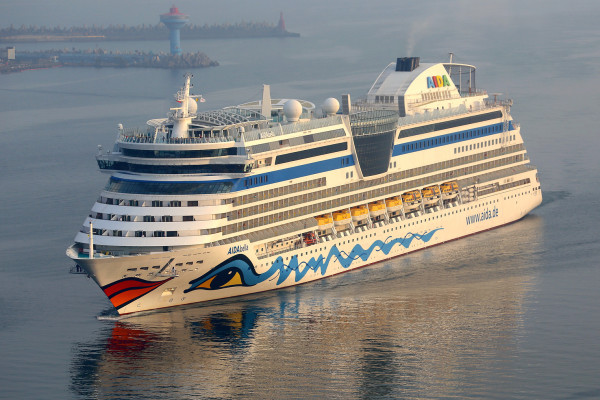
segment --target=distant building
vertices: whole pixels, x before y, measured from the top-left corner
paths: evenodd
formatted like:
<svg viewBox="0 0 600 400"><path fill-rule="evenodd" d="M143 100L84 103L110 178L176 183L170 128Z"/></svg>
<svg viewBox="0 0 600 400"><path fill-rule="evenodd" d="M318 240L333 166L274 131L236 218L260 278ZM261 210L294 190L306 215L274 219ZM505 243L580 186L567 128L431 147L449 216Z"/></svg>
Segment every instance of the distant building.
<svg viewBox="0 0 600 400"><path fill-rule="evenodd" d="M7 47L2 49L0 49L0 59L7 60L15 60L16 52L15 48L16 47L12 46L11 47Z"/></svg>

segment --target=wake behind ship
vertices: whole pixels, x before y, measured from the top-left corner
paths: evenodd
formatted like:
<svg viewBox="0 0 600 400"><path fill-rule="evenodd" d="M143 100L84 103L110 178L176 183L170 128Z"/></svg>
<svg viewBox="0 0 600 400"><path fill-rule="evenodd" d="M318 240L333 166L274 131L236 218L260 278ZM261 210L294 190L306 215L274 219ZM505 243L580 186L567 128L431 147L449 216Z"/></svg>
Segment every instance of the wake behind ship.
<svg viewBox="0 0 600 400"><path fill-rule="evenodd" d="M492 100L475 86L475 66L453 63L422 63L414 56L387 65L363 100L352 102L349 95L326 99L320 112L309 100L271 99L269 86L265 85L262 100L214 111L198 111L198 96L190 94L191 76L187 75L168 118L149 120L146 129L120 129L113 150L97 155L99 168L111 176L66 254L77 263L70 272L87 274L97 283L120 314L213 300L286 287L319 279L516 221L541 203L542 196L536 168L530 164L519 127L510 116L511 101Z"/></svg>

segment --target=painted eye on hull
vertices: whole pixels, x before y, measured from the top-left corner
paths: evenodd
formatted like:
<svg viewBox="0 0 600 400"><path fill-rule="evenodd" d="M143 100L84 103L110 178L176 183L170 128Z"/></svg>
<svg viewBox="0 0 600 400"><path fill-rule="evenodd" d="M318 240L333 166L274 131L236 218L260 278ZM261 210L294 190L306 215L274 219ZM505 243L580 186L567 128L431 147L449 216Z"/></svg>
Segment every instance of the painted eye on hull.
<svg viewBox="0 0 600 400"><path fill-rule="evenodd" d="M203 289L212 290L221 289L226 287L239 286L245 286L242 277L240 270L237 268L229 268L220 272L197 286L196 285L196 289Z"/></svg>

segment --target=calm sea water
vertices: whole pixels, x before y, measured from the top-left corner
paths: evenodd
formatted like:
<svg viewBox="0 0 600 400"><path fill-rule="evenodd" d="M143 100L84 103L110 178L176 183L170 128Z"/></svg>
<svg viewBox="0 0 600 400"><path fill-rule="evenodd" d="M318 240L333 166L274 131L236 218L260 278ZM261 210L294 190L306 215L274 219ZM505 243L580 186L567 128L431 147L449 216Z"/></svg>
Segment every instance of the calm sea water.
<svg viewBox="0 0 600 400"><path fill-rule="evenodd" d="M107 179L96 170L96 145L113 146L117 123L139 127L148 119L163 116L182 81L183 71L61 68L0 75L0 398L217 398L537 398L570 399L600 398L600 269L600 247L597 227L600 220L600 137L598 130L600 31L594 20L600 10L593 2L582 2L577 10L557 2L528 10L514 4L459 7L433 12L447 3L440 2L427 9L361 6L339 10L314 5L312 17L302 18L302 10L286 15L289 29L302 32L300 40L270 40L193 41L183 45L192 51L201 50L221 63L221 67L195 71L195 92L204 94L207 109L259 99L262 83L271 83L273 97L298 97L320 104L325 98L350 93L354 98L363 95L381 70L398 56L420 55L423 61L446 61L448 51L454 51L457 61L478 65L477 84L491 93L500 92L514 99L513 115L522 128L530 158L539 168L545 203L522 220L508 226L312 284L238 300L117 319L106 298L90 279L67 274L70 264L64 253ZM166 42L100 44L104 47L161 50Z"/></svg>

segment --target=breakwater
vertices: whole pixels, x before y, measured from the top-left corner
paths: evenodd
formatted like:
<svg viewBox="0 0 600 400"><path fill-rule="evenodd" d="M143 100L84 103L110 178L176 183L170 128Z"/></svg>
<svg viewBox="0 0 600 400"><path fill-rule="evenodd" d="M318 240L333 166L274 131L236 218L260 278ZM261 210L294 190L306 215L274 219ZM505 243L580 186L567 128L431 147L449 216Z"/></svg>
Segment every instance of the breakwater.
<svg viewBox="0 0 600 400"><path fill-rule="evenodd" d="M83 50L68 50L53 50L26 52L17 52L17 59L0 64L0 73L18 72L25 70L66 66L89 67L128 67L151 68L169 68L173 69L184 68L202 68L220 65L217 61L212 60L205 54L201 52L193 53L186 53L179 55L173 55L165 53L141 52L137 51L129 52L108 51L103 49Z"/></svg>

